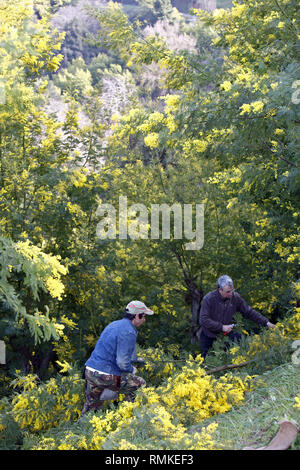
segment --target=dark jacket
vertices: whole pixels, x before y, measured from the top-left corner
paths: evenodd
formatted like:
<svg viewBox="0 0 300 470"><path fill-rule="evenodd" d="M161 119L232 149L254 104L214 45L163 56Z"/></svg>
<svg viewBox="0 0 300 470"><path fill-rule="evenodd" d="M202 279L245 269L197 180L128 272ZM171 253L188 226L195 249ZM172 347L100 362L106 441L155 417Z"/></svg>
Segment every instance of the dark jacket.
<svg viewBox="0 0 300 470"><path fill-rule="evenodd" d="M238 293L234 292L230 299L226 299L222 297L217 289L204 296L201 306L199 322L205 335L206 335L212 338L216 338L218 333L222 331L222 326L234 323L233 319L235 312L240 312L245 317L260 325L265 326L269 320L258 312L249 306L245 301Z"/></svg>

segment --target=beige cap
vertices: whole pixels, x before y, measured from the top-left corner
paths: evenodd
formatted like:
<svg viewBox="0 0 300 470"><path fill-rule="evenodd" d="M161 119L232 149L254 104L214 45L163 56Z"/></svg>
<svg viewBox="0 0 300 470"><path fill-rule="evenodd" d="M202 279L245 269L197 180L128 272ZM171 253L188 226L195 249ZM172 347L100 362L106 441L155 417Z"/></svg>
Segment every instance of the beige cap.
<svg viewBox="0 0 300 470"><path fill-rule="evenodd" d="M147 313L145 314L152 315L153 313L153 311L147 308L145 304L143 302L135 300L132 300L126 307L127 312L134 315L142 313Z"/></svg>

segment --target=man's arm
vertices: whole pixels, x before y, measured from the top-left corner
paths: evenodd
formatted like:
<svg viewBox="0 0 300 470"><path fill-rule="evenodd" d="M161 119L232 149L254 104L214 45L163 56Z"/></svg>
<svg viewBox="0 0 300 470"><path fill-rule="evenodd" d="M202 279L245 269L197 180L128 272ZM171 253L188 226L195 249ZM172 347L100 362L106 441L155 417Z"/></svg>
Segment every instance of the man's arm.
<svg viewBox="0 0 300 470"><path fill-rule="evenodd" d="M248 305L244 299L239 295L238 296L238 311L245 317L260 325L265 326L269 328L275 328L275 325L270 322L269 321L266 317L261 314Z"/></svg>
<svg viewBox="0 0 300 470"><path fill-rule="evenodd" d="M130 373L134 373L135 369L132 365L131 361L133 356L134 356L136 344L136 336L132 333L128 333L124 334L120 334L118 338L117 345L116 358L116 362L119 368L124 372Z"/></svg>

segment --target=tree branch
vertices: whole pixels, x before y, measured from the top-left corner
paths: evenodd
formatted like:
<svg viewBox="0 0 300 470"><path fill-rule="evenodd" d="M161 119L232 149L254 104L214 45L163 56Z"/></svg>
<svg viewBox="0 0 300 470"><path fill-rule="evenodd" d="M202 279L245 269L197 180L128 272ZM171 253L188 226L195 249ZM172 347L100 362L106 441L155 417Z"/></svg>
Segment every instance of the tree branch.
<svg viewBox="0 0 300 470"><path fill-rule="evenodd" d="M265 141L264 144L272 154L278 156L279 158L287 163L292 166L297 168L297 165L294 163L288 160L277 152L273 151L270 147Z"/></svg>
<svg viewBox="0 0 300 470"><path fill-rule="evenodd" d="M211 374L216 373L220 371L242 367L246 366L247 365L252 362L254 361L252 360L248 360L250 361L246 361L239 364L233 364L220 366L214 369L212 369L207 371L206 370L207 374Z"/></svg>

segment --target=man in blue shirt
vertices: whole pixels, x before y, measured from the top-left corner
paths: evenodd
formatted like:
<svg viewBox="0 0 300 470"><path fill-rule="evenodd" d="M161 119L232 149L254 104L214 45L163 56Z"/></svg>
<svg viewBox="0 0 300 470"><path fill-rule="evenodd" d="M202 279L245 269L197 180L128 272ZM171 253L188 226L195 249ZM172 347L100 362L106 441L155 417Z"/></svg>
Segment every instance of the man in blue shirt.
<svg viewBox="0 0 300 470"><path fill-rule="evenodd" d="M137 301L131 301L126 307L124 318L110 323L102 332L90 357L85 364L85 377L86 381L85 390L85 396L86 400L82 411L81 416L87 411L100 409L103 403L101 396L105 389L124 394L127 401L134 401L135 391L140 387L146 384L145 380L136 375L137 370L132 363L138 361L136 353L137 330L146 320L146 315L152 315L153 311L147 308L143 302Z"/></svg>

